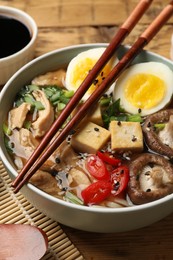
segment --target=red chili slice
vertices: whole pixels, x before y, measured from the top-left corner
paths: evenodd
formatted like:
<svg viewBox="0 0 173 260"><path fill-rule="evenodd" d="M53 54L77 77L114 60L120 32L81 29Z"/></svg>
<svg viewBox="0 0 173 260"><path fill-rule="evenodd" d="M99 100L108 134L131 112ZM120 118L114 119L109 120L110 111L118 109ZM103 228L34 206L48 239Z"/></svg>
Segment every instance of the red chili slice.
<svg viewBox="0 0 173 260"><path fill-rule="evenodd" d="M97 204L101 202L108 197L111 193L112 188L112 184L110 182L104 181L99 181L95 182L90 185L81 192L81 194L85 204Z"/></svg>
<svg viewBox="0 0 173 260"><path fill-rule="evenodd" d="M107 179L107 181L110 177L110 175L106 167L106 166L102 160L96 155L90 155L86 160L86 168L92 176L99 180L103 180Z"/></svg>
<svg viewBox="0 0 173 260"><path fill-rule="evenodd" d="M129 181L129 170L127 166L119 166L119 167L113 170L111 174L111 179L113 187L112 194L113 195L115 196L119 194L126 189L127 186Z"/></svg>
<svg viewBox="0 0 173 260"><path fill-rule="evenodd" d="M105 153L103 153L99 151L97 153L98 157L104 161L105 162L114 166L119 166L121 164L121 160L117 158L111 157L107 154Z"/></svg>

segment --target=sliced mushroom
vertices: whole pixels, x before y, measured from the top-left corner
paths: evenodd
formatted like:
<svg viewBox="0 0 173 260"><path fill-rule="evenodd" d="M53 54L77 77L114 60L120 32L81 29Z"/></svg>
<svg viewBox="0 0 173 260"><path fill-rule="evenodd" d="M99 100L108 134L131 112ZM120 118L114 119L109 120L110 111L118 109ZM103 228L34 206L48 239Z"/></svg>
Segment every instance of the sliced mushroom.
<svg viewBox="0 0 173 260"><path fill-rule="evenodd" d="M27 103L22 103L20 106L13 109L9 112L9 124L11 129L20 128L22 127L26 118L27 113L28 113L31 108L31 105Z"/></svg>
<svg viewBox="0 0 173 260"><path fill-rule="evenodd" d="M166 123L164 128L162 129L164 130L159 131L158 135L163 144L165 144L165 145L170 147L172 150L173 152L173 115L170 115L170 117L168 123Z"/></svg>
<svg viewBox="0 0 173 260"><path fill-rule="evenodd" d="M173 168L170 162L162 156L154 154L146 154L141 155L134 160L129 164L130 176L128 187L128 194L131 201L135 204L142 204L150 202L161 198L169 194L173 193Z"/></svg>
<svg viewBox="0 0 173 260"><path fill-rule="evenodd" d="M32 84L43 86L50 85L56 85L60 87L64 87L64 82L66 73L65 70L61 69L51 72L48 72L43 75L41 75L37 77L32 80Z"/></svg>
<svg viewBox="0 0 173 260"><path fill-rule="evenodd" d="M32 123L32 127L34 136L36 137L40 137L44 135L48 130L52 124L54 120L54 112L52 107L44 92L40 90L37 90L33 92L33 94L36 100L41 102L43 104L44 108L43 110L39 110L38 113L38 117L36 121Z"/></svg>
<svg viewBox="0 0 173 260"><path fill-rule="evenodd" d="M173 109L164 110L154 114L147 117L143 126L143 130L146 143L149 148L159 154L167 156L172 159L173 157ZM157 131L156 130L155 124L162 124L160 123L165 123L165 127L163 130Z"/></svg>

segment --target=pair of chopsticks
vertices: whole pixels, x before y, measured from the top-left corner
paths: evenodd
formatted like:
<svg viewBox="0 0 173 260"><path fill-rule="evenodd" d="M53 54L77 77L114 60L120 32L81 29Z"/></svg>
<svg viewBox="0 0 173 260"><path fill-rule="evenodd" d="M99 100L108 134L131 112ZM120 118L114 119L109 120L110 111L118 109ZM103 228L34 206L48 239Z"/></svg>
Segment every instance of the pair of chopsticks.
<svg viewBox="0 0 173 260"><path fill-rule="evenodd" d="M55 150L65 139L68 135L71 130L79 123L88 112L88 111L93 104L98 101L103 94L108 88L118 77L123 71L134 59L152 39L171 16L173 13L173 0L168 4L148 27L141 35L113 69L98 88L94 92L85 102L80 109L55 139L49 145L49 143L70 114L81 99L101 70L115 52L125 38L131 31L145 12L152 2L148 0L141 0L135 8L127 19L119 29L117 33L112 40L101 57L95 65L64 109L58 118L44 137L39 145L33 153L21 171L12 184L15 193L19 191L22 187L42 165L50 156Z"/></svg>

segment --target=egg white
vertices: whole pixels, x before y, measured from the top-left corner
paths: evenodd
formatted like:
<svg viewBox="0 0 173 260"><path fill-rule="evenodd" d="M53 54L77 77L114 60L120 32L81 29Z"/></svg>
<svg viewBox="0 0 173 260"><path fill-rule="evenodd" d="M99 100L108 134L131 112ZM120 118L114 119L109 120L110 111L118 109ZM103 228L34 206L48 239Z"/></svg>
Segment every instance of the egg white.
<svg viewBox="0 0 173 260"><path fill-rule="evenodd" d="M76 91L79 86L77 88L73 83L73 79L74 73L77 73L77 65L81 62L85 62L88 58L91 59L96 62L101 56L105 50L105 48L101 47L100 48L96 48L90 49L86 51L80 53L75 57L72 59L68 65L66 74L65 83L65 87L69 90L71 90ZM111 69L114 67L117 62L117 59L115 55L110 59L110 60L108 63ZM85 100L92 94L87 91L83 97L82 99ZM86 77L89 72L90 71L83 71ZM114 86L115 85L113 85L109 88L113 90ZM89 68L92 69L92 68L93 67ZM104 67L103 70L104 72ZM80 75L79 76L80 78Z"/></svg>
<svg viewBox="0 0 173 260"><path fill-rule="evenodd" d="M125 90L126 82L133 76L139 74L151 74L159 78L164 81L166 88L165 86L165 91L164 96L161 101L161 102L154 106L150 108L141 110L141 115L143 116L151 114L156 112L160 110L166 106L170 101L173 93L173 73L169 67L162 63L156 62L144 62L146 63L141 63L133 65L124 71L118 79L115 86L113 94L114 101L120 98L120 103L124 109L128 112L133 114L137 114L139 111L140 107L137 107L130 103L125 96Z"/></svg>

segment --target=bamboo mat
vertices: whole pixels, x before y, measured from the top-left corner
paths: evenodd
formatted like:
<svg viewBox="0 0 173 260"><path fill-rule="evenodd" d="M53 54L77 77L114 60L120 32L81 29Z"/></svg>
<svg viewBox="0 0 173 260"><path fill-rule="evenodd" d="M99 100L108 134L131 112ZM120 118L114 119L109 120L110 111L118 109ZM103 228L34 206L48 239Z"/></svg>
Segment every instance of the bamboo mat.
<svg viewBox="0 0 173 260"><path fill-rule="evenodd" d="M48 237L49 245L47 252L41 260L52 259L69 260L82 260L84 259L78 250L69 239L63 231L58 223L52 220L39 211L30 204L20 192L18 194L14 194L11 188L11 180L8 175L3 166L2 162L0 160L0 223L27 224L38 226L40 228L46 233Z"/></svg>

